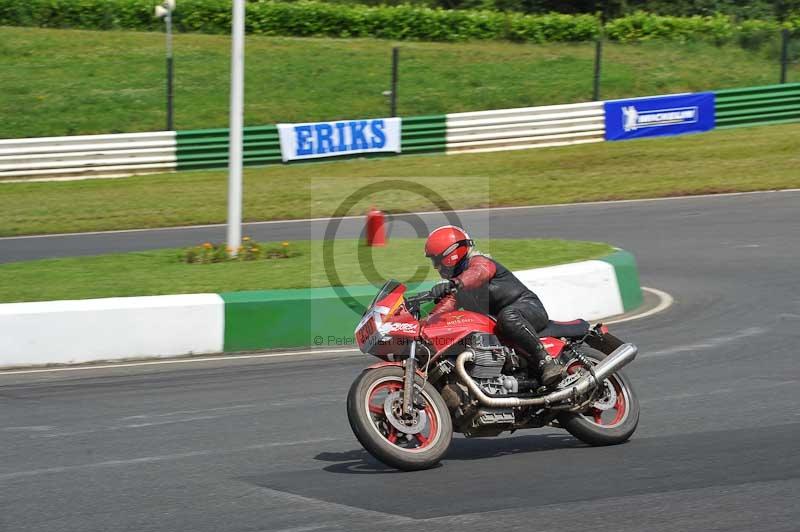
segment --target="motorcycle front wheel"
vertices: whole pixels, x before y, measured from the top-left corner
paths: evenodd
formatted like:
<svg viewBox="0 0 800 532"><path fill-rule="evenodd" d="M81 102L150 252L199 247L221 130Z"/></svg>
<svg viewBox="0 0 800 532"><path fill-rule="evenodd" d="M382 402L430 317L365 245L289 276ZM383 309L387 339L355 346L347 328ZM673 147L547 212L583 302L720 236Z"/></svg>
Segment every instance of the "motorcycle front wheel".
<svg viewBox="0 0 800 532"><path fill-rule="evenodd" d="M347 400L347 411L349 423L358 441L371 455L385 464L404 471L410 471L428 469L438 464L449 448L453 433L452 422L447 406L436 389L429 383L423 381L418 375L415 379L415 388L419 398L411 416L403 416L402 405L404 370L396 365L364 370L351 386Z"/></svg>
<svg viewBox="0 0 800 532"><path fill-rule="evenodd" d="M628 440L636 430L639 420L639 403L630 381L621 371L609 376L603 383L600 396L581 413L562 413L558 417L559 424L575 437L588 444L596 446L620 444ZM571 374L579 370L584 365L576 359L567 363L567 372ZM594 364L605 358L604 354L597 352L587 353L583 355Z"/></svg>

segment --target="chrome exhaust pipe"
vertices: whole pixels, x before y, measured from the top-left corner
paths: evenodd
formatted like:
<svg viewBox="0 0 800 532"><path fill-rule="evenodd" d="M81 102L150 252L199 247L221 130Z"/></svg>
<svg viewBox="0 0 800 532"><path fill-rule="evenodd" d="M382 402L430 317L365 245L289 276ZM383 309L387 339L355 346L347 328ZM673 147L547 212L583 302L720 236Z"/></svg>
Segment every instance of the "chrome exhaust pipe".
<svg viewBox="0 0 800 532"><path fill-rule="evenodd" d="M466 371L465 363L474 360L474 353L470 351L464 351L456 357L456 373L459 379L468 389L471 395L477 399L480 404L487 407L502 408L525 406L546 406L568 399L581 396L589 391L617 371L635 359L639 349L633 344L627 342L615 350L597 365L593 367L594 375L588 374L569 387L553 392L544 396L532 398L520 398L516 397L496 398L487 396Z"/></svg>
<svg viewBox="0 0 800 532"><path fill-rule="evenodd" d="M598 384L626 365L633 361L638 353L638 347L630 343L625 343L614 351L602 361L598 365L594 366L594 375Z"/></svg>

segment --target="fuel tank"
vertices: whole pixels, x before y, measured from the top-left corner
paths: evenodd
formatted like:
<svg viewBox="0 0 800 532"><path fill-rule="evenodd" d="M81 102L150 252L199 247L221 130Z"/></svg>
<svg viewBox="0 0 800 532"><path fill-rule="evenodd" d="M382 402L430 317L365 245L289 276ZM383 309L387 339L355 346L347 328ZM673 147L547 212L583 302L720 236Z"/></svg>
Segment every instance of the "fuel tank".
<svg viewBox="0 0 800 532"><path fill-rule="evenodd" d="M424 324L421 333L422 337L434 347L437 353L443 351L473 332L480 332L496 334L497 324L491 317L482 314L469 311L454 311L431 316Z"/></svg>

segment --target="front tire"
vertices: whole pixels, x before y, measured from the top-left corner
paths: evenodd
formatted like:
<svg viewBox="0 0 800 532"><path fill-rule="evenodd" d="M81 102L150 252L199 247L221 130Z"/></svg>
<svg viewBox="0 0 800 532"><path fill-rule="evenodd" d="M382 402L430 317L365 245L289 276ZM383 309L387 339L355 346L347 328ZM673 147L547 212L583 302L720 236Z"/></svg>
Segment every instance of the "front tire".
<svg viewBox="0 0 800 532"><path fill-rule="evenodd" d="M620 444L628 440L633 434L638 426L640 410L638 399L627 376L619 371L604 380L605 392L599 400L591 404L583 413L562 413L558 417L559 424L575 437L589 445L600 446ZM603 359L606 355L595 352L583 355L596 364ZM567 372L573 372L583 366L579 361L574 360L567 364Z"/></svg>
<svg viewBox="0 0 800 532"><path fill-rule="evenodd" d="M420 393L425 407L415 410L416 421L421 428L407 429L412 433L406 433L396 427L401 421L395 417L390 420L387 413L387 406L395 405L402 400L404 369L397 366L387 366L363 371L352 385L348 394L347 403L348 420L355 436L361 444L371 455L385 464L404 471L410 471L428 469L438 464L449 448L453 433L452 422L446 404L436 389L429 383L423 381L419 376L415 376L415 389Z"/></svg>

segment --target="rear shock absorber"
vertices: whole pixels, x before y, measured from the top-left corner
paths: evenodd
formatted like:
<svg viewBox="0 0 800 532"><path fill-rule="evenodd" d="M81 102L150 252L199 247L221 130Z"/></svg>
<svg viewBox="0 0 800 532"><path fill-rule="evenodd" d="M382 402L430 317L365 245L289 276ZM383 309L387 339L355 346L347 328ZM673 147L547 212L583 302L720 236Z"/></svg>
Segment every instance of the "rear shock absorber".
<svg viewBox="0 0 800 532"><path fill-rule="evenodd" d="M594 364L588 358L585 354L578 350L570 346L570 351L574 356L589 372L592 376L596 378L596 376L593 368Z"/></svg>

